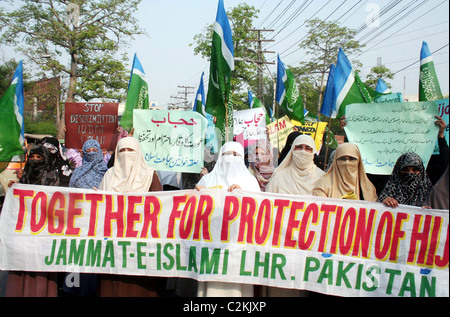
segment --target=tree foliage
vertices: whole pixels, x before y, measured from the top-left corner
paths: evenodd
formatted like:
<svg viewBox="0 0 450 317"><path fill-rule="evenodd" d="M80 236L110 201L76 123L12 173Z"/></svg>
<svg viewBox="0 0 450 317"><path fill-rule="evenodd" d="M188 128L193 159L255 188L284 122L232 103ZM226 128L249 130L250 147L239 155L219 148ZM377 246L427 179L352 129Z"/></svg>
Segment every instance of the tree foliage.
<svg viewBox="0 0 450 317"><path fill-rule="evenodd" d="M370 87L374 89L376 89L377 85L379 79L383 79L389 88L392 88L392 85L386 80L390 79L388 80L393 80L395 75L391 72L392 71L383 65L381 65L372 68L370 73L367 75L365 83Z"/></svg>
<svg viewBox="0 0 450 317"><path fill-rule="evenodd" d="M11 5L5 4L0 12L0 23L4 26L1 30L1 42L15 47L37 65L45 72L50 72L51 77L61 76L69 79L69 85L67 89L67 101L88 100L95 98L111 100L120 100L124 98L128 81L129 71L125 68L124 63L127 59L125 55L120 55L120 49L130 41L135 35L142 34L134 15L141 0L22 0L19 7L16 1L4 0ZM68 5L72 3L79 6L79 23L69 22ZM11 11L5 10L13 7Z"/></svg>
<svg viewBox="0 0 450 317"><path fill-rule="evenodd" d="M336 64L339 48L343 50L347 56L360 52L364 46L354 39L356 31L340 25L336 23L315 18L306 23L308 30L306 38L298 45L305 53L305 58L300 62L300 66L296 67L293 71L296 75L303 89L300 89L302 93L307 92L307 103L310 107L310 111L316 112L321 105L326 86L327 78L329 70L331 64ZM352 65L356 68L361 66L360 62L356 60L352 60Z"/></svg>

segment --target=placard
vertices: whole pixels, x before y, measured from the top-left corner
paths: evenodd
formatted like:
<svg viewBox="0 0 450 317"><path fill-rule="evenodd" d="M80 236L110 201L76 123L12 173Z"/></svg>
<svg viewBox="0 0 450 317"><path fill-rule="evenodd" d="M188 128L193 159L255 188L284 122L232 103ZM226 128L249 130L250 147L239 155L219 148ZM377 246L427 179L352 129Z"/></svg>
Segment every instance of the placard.
<svg viewBox="0 0 450 317"><path fill-rule="evenodd" d="M65 137L65 144L66 148L82 149L85 142L90 139L94 139L98 141L102 149L111 150L115 150L118 138L116 131L118 127L118 103L65 103L65 124L66 128Z"/></svg>
<svg viewBox="0 0 450 317"><path fill-rule="evenodd" d="M347 124L345 130L349 142L355 144L359 147L364 163L365 171L371 174L390 175L399 157L404 153L413 152L419 155L422 159L426 168L436 145L439 129L435 124L438 108L436 102L404 102L402 103L388 103L354 104L347 106L346 115Z"/></svg>
<svg viewBox="0 0 450 317"><path fill-rule="evenodd" d="M200 114L194 111L141 110L134 110L134 114L133 121L135 130L134 136L140 143L142 152L148 165L158 171L186 172L187 173L200 173L204 163L204 153L207 127L208 123L207 119Z"/></svg>

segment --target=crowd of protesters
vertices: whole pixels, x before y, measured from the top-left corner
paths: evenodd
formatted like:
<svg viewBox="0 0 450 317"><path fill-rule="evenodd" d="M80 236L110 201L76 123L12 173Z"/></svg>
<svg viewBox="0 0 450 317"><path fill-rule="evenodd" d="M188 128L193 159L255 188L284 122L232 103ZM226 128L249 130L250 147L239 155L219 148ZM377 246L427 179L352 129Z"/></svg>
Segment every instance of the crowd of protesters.
<svg viewBox="0 0 450 317"><path fill-rule="evenodd" d="M223 145L213 163L207 164L201 174L157 172L146 164L138 142L132 135L121 137L113 154L103 150L96 140L88 140L80 150L71 149L64 154L57 138L44 138L30 149L25 167L19 174L19 183L33 185L56 186L109 191L121 193L183 190L188 189L201 191L205 189L216 188L232 192L237 189L249 192L263 192L296 195L305 195L341 199L363 200L382 203L387 206L393 208L403 205L434 209L449 210L448 146L444 138L445 122L438 116L436 123L439 127L438 142L441 154L432 157L427 170L418 153L404 153L398 160L391 175L385 176L366 174L358 146L347 142L342 144L327 157L317 155L322 149L317 149L315 140L296 131L289 135L285 148L281 149L279 157L273 153L278 152L266 139L245 148L238 142L229 142ZM272 287L266 288L243 284L216 282L197 282L190 279L126 276L99 274L81 274L79 287L69 287L66 282L70 275L65 273L3 272L3 291L5 296L17 297L92 296L132 296L136 297L151 296L219 296L223 297L282 296L306 296L308 292L281 289ZM208 156L215 156L206 150Z"/></svg>

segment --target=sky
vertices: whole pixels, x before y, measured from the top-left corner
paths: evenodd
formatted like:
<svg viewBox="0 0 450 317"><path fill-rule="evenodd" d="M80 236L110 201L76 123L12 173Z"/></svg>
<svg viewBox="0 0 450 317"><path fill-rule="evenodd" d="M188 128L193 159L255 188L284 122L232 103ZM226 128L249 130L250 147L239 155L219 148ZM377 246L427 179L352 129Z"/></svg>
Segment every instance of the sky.
<svg viewBox="0 0 450 317"><path fill-rule="evenodd" d="M305 51L297 46L307 33L304 22L312 18L338 22L342 25L354 29L362 29L354 38L367 45L360 56L348 56L350 61L357 59L362 63L361 76L363 80L380 58L383 65L396 73L395 79L390 81L393 92L400 92L406 95L418 95L419 61L422 42L426 40L433 55L438 77L443 93L449 94L449 0L247 0L224 0L226 11L244 2L261 11L253 26L259 29L273 29L275 32L264 32L268 38L273 38L275 42L266 44L264 48L277 54L265 54L268 61L276 61L276 55L280 54L281 59L287 66L298 66L299 62L305 60ZM163 108L180 100L170 97L184 97L185 89L178 86L194 87L189 91L188 100L193 101L203 71L207 83L209 74L209 63L199 55L195 55L193 46L195 34L204 32L206 26L215 22L218 0L142 0L137 15L140 27L146 31L149 36L137 36L126 49L130 60L130 68L135 52L140 60L149 81L150 99ZM0 53L6 58L13 54L11 48L0 47ZM374 23L365 22L378 11L382 16ZM268 67L275 74L276 65Z"/></svg>

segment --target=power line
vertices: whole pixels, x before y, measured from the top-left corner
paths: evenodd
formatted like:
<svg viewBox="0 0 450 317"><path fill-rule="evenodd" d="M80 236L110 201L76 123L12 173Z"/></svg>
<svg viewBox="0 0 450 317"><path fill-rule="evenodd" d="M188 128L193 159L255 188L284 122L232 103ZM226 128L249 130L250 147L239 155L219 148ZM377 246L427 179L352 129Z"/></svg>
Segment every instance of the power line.
<svg viewBox="0 0 450 317"><path fill-rule="evenodd" d="M313 0L305 0L304 2L300 4L300 5L287 20L283 27L275 34L275 36L277 35L285 29L301 14L312 2L312 1ZM310 2L309 3L308 6L307 5L305 9L305 6L308 2Z"/></svg>
<svg viewBox="0 0 450 317"><path fill-rule="evenodd" d="M298 27L293 31L286 36L280 40L279 39L277 43L278 45L281 41L282 42L290 36L295 32L305 25L306 21ZM307 8L311 3L312 5L312 0L311 1L305 8L306 10ZM283 29L279 31L275 36L279 34L279 33L283 31ZM269 48L273 47L274 46L270 46ZM300 12L301 14L304 10L301 12Z"/></svg>
<svg viewBox="0 0 450 317"><path fill-rule="evenodd" d="M373 19L375 19L379 20L386 14L401 2L401 0L393 0L383 8L380 11ZM368 24L366 20L361 26L356 29L356 34L358 34L360 33L368 27Z"/></svg>
<svg viewBox="0 0 450 317"><path fill-rule="evenodd" d="M330 0L325 4L309 18L304 24L309 21L311 20L322 10L332 1ZM284 53L300 43L306 36L301 39L301 40L296 42L281 53L280 54L280 55L284 54Z"/></svg>
<svg viewBox="0 0 450 317"><path fill-rule="evenodd" d="M262 28L261 27L269 18L277 9L281 4L282 2L282 0L280 0L280 1L275 8L271 11L270 12L268 16L262 21L258 27L258 28Z"/></svg>
<svg viewBox="0 0 450 317"><path fill-rule="evenodd" d="M377 43L366 50L362 52L355 56L355 58L356 58L367 52L371 50L389 38L393 38L394 37L403 35L411 33L415 31L417 31L416 30L401 34L391 35L383 39ZM444 0L439 4L434 7L423 14L422 16L425 16L429 13L437 8L441 5L448 1L446 0ZM410 24L408 24L396 31L396 33L399 32L408 27L412 25ZM446 23L447 22L443 22L430 26L421 28L420 30L421 30L444 23Z"/></svg>
<svg viewBox="0 0 450 317"><path fill-rule="evenodd" d="M292 6L295 2L295 0L292 0L287 6L272 22L267 28L270 29L274 28L274 27L279 20L283 17Z"/></svg>
<svg viewBox="0 0 450 317"><path fill-rule="evenodd" d="M330 18L336 11L342 7L342 5L347 1L344 1L333 11L323 20L317 28L318 28ZM283 54L290 49L296 45L297 45L303 41L307 36L313 32L313 30L310 30L309 32L298 41L291 46L287 49L283 51L280 55ZM292 52L290 53L283 56L286 57L296 52L301 49L298 49ZM348 12L352 9L350 9L346 11ZM335 24L337 20L336 21L331 24ZM327 31L329 29L328 27ZM331 28L331 25L330 26Z"/></svg>
<svg viewBox="0 0 450 317"><path fill-rule="evenodd" d="M396 74L401 72L414 65L417 63L418 63L422 60L419 59L414 62L398 71L394 72L394 75L396 75ZM430 54L432 55L438 52L448 46L450 45L448 43L445 45L433 52Z"/></svg>
<svg viewBox="0 0 450 317"><path fill-rule="evenodd" d="M424 0L416 6L407 12L402 16L396 20L394 21L383 30L382 30L375 35L370 38L363 43L364 45L368 43L383 33L403 20L407 17L413 12L415 11L429 1L430 0Z"/></svg>

